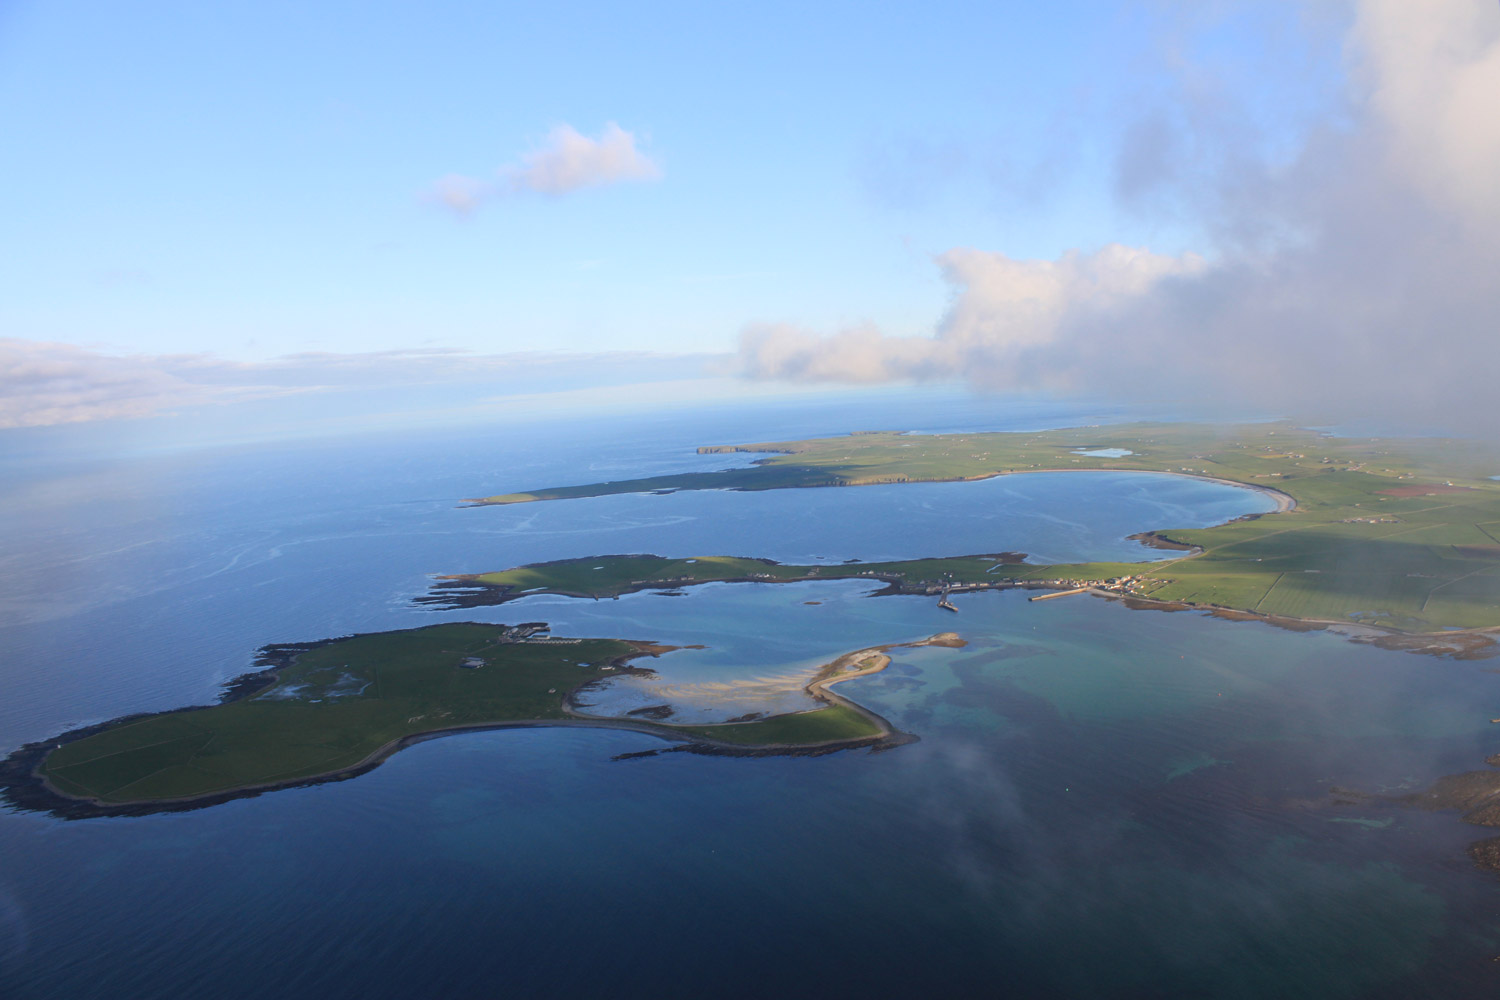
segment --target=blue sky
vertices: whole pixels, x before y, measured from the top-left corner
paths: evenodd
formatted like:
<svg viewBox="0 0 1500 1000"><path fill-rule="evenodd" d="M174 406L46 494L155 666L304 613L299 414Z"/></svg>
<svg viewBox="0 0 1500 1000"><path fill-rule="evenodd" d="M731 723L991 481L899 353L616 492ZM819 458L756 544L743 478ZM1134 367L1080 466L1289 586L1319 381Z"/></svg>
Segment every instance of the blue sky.
<svg viewBox="0 0 1500 1000"><path fill-rule="evenodd" d="M1295 155L1309 129L1341 127L1341 6L1067 2L931 4L596 4L175 2L81 3L54 0L0 6L0 151L7 183L0 190L0 336L149 354L206 352L248 361L308 350L348 352L441 347L497 353L532 350L730 352L745 325L775 321L824 332L868 322L893 335L931 334L952 294L933 258L959 246L1037 259L1117 242L1167 255L1216 252L1203 220L1181 207L1197 173L1221 169L1219 153L1175 147L1174 189L1154 199L1133 196L1126 155L1151 157L1151 121L1198 135L1190 117L1206 108L1233 125L1243 151L1270 162ZM544 146L556 125L595 137L612 121L629 132L662 176L550 196L524 193L492 200L464 218L423 197L443 175L489 176Z"/></svg>

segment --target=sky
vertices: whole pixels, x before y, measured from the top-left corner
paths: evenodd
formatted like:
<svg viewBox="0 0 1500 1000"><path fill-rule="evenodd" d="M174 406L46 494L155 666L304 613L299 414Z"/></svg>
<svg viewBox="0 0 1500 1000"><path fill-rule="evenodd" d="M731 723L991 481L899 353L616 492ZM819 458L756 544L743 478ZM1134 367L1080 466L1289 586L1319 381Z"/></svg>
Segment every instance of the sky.
<svg viewBox="0 0 1500 1000"><path fill-rule="evenodd" d="M1289 412L1316 394L1334 411L1370 409L1398 384L1379 358L1456 339L1440 363L1407 365L1400 378L1424 374L1413 415L1444 415L1455 376L1468 394L1494 369L1484 312L1500 306L1486 273L1497 253L1493 176L1500 175L1500 119L1483 102L1500 91L1500 5L1493 0L1229 0L1025 3L623 4L101 2L0 1L0 427L127 418L324 388L477 380L547 357L576 358L582 372L615 354L700 360L691 376L830 385L936 379L983 392L1154 392L1191 400L1214 379ZM1244 348L1263 337L1278 360L1244 360ZM1348 391L1326 392L1330 365L1348 368ZM1412 302L1378 301L1399 274Z"/></svg>

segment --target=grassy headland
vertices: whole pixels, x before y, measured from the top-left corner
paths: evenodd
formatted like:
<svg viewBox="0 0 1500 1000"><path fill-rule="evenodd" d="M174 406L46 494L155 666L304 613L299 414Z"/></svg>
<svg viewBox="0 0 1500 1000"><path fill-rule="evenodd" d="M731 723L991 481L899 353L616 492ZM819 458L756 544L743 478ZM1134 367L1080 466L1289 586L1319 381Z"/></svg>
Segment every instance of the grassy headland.
<svg viewBox="0 0 1500 1000"><path fill-rule="evenodd" d="M1099 469L1195 475L1268 490L1296 501L1294 509L1195 531L1159 525L1147 541L1182 545L1188 557L1160 563L1030 566L983 556L832 567L785 566L725 557L656 561L648 555L572 560L452 579L495 589L510 599L524 591L600 596L721 579L793 580L874 576L907 591L938 579L978 586L1006 577L1020 583L1135 577L1128 589L1132 596L1290 618L1360 623L1409 632L1500 627L1500 482L1500 454L1466 441L1332 437L1279 423L1232 426L1136 424L1027 433L920 435L885 432L800 441L705 447L700 452L740 451L767 454L748 468L547 489L488 497L476 503L501 504L635 492L692 489L751 490L965 480L1036 471Z"/></svg>

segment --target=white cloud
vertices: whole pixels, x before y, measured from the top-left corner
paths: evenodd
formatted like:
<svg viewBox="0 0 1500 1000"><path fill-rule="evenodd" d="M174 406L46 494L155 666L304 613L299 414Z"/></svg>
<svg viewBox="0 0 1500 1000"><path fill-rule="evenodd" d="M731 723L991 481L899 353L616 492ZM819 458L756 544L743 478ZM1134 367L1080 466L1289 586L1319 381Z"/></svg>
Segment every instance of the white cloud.
<svg viewBox="0 0 1500 1000"><path fill-rule="evenodd" d="M1491 226L1500 221L1500 118L1497 108L1500 91L1500 10L1495 3L1478 0L1432 0L1415 4L1405 0L1363 0L1353 31L1357 67L1367 77L1370 103L1379 122L1389 131L1390 150L1397 167L1420 184L1425 194L1462 214L1474 213L1476 223Z"/></svg>
<svg viewBox="0 0 1500 1000"><path fill-rule="evenodd" d="M434 184L426 196L431 200L440 203L460 215L471 215L491 194L492 186L479 179L455 174L443 176Z"/></svg>
<svg viewBox="0 0 1500 1000"><path fill-rule="evenodd" d="M1147 250L1112 244L1090 255L1072 251L1055 260L1014 260L1002 254L957 248L937 258L945 279L964 292L956 298L939 331L942 338L969 348L1011 352L1053 342L1066 315L1078 310L1101 311L1145 293L1163 278L1200 272L1205 267L1202 258L1191 254L1179 258L1155 254Z"/></svg>
<svg viewBox="0 0 1500 1000"><path fill-rule="evenodd" d="M1164 278L1201 273L1207 265L1196 255L1172 257L1112 244L1092 254L1069 253L1056 260L1019 260L963 247L941 255L936 262L956 294L934 337L887 337L869 325L822 337L786 324L751 326L741 336L741 359L749 375L806 381L829 380L859 382L966 378L1017 385L1034 384L1034 378L1055 386L1071 381L1065 371L1034 371L1029 359L1050 353L1072 318L1084 314L1102 314L1147 291Z"/></svg>
<svg viewBox="0 0 1500 1000"><path fill-rule="evenodd" d="M956 369L954 353L943 341L917 337L886 337L878 329L867 326L845 330L824 338L789 324L754 324L741 334L740 357L743 372L753 377L789 379L799 381L883 382L904 379L942 378L954 376Z"/></svg>
<svg viewBox="0 0 1500 1000"><path fill-rule="evenodd" d="M1180 184L1170 164L1132 155L1122 156L1122 193L1172 186L1209 233L1209 255L1171 257L1119 246L1047 260L1023 260L967 248L947 252L936 261L955 292L950 308L929 337L890 337L868 327L823 338L787 327L750 327L741 340L741 368L751 376L843 381L960 378L991 389L1049 387L1266 409L1311 418L1401 417L1500 430L1500 409L1488 402L1500 377L1500 183L1500 113L1500 9L1490 0L1361 0L1345 44L1352 126L1318 128L1291 163L1273 167L1243 154L1250 141L1236 144L1232 120L1202 125L1183 144L1211 139L1227 144L1212 184ZM1197 108L1179 120L1203 123L1213 109Z"/></svg>
<svg viewBox="0 0 1500 1000"><path fill-rule="evenodd" d="M556 126L550 133L543 147L525 155L520 166L504 169L502 173L512 190L527 191L556 196L589 187L602 186L625 181L640 181L660 179L660 167L637 149L635 136L610 122L597 139L590 139L567 125Z"/></svg>
<svg viewBox="0 0 1500 1000"><path fill-rule="evenodd" d="M432 406L430 389L437 388L452 402L498 393L509 399L521 392L544 393L653 378L699 379L708 356L615 352L604 354L527 353L488 355L453 349L398 350L345 354L306 352L258 362L236 362L208 354L168 355L115 355L67 344L0 337L0 429L152 416L178 412L189 408L309 394L358 393L378 397L390 411L409 405Z"/></svg>
<svg viewBox="0 0 1500 1000"><path fill-rule="evenodd" d="M113 357L66 344L7 339L0 339L0 428L43 425L151 415L171 406L209 401L217 393L172 373L176 358Z"/></svg>
<svg viewBox="0 0 1500 1000"><path fill-rule="evenodd" d="M522 156L520 162L500 168L495 182L453 173L435 182L427 197L459 213L470 214L487 200L526 193L556 197L593 187L602 187L624 182L657 180L663 175L660 166L638 148L636 136L612 122L606 125L597 138L586 137L568 124L555 126L542 145Z"/></svg>

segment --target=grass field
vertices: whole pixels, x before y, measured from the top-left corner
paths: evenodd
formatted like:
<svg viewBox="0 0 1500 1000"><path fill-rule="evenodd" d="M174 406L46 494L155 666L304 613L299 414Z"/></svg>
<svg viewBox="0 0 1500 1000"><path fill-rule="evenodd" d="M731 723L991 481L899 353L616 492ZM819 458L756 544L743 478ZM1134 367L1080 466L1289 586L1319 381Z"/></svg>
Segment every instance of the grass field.
<svg viewBox="0 0 1500 1000"><path fill-rule="evenodd" d="M640 651L640 646L620 640L586 639L576 643L498 642L501 626L460 623L341 639L309 649L278 673L274 686L256 695L223 704L131 719L50 751L39 772L62 793L111 805L187 799L258 787L288 784L348 770L403 737L464 726L565 720L564 697L582 684L609 675L600 669ZM668 735L714 739L744 746L825 741L878 735L878 731L859 714L839 706L825 710L725 726L682 727L653 723L632 723Z"/></svg>
<svg viewBox="0 0 1500 1000"><path fill-rule="evenodd" d="M1297 509L1201 530L1180 530L1171 524L1141 526L1204 551L1200 555L1158 564L1010 565L997 569L981 555L850 566L779 566L751 559L718 557L652 562L652 556L609 557L536 565L468 578L493 587L605 596L649 588L725 579L801 580L875 576L911 587L944 581L1090 579L1141 574L1137 593L1154 598L1298 617L1361 622L1408 631L1500 626L1500 482L1500 452L1475 442L1426 439L1335 438L1283 423L1234 426L1135 424L1026 433L915 435L881 432L822 439L700 448L702 452L740 451L766 454L749 468L500 494L478 502L500 504L635 492L687 489L756 490L919 481L951 481L1046 469L1102 469L1186 473L1276 490L1295 498ZM1112 457L1080 453L1107 449L1130 453Z"/></svg>

